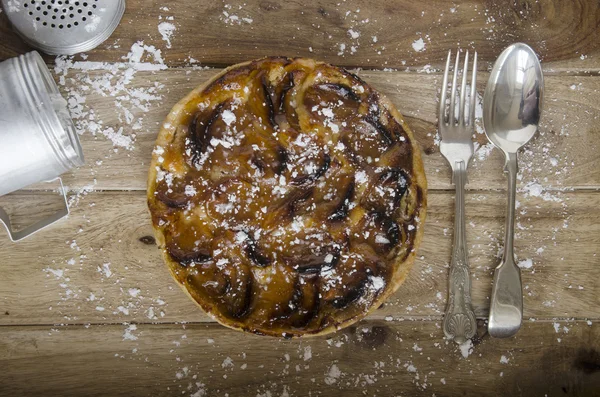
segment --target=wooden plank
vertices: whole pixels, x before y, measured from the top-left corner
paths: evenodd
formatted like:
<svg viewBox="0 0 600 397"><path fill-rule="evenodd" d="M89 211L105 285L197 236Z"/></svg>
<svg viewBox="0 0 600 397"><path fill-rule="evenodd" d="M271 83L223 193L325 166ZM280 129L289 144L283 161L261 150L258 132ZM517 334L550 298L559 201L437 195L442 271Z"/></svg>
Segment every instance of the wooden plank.
<svg viewBox="0 0 600 397"><path fill-rule="evenodd" d="M116 73L103 71L83 71L74 69L64 75L64 94L78 104L82 95L86 95L85 102L73 107L83 130L82 140L87 165L65 176L65 183L74 189L146 189L147 170L158 127L173 105L188 92L219 71L167 70L156 73L138 72L129 85L129 90L114 89L102 90L103 96L91 86L106 85L109 80L115 87L123 76L123 69ZM598 145L600 132L600 77L548 76L545 82L545 104L540 132L527 147L520 160L521 178L520 187L536 182L546 188L600 188L600 153ZM452 189L449 167L440 153L436 138L437 124L437 91L442 82L439 74L418 74L399 72L364 71L359 73L364 79L390 98L407 119L424 151L425 168L430 189ZM476 143L482 146L469 168L469 189L505 189L507 183L502 171L504 159L501 153L489 145L480 125L475 136ZM93 136L90 130L99 125L98 131L117 131L123 127L122 135L135 137L130 150L116 146L100 132ZM153 93L161 99L141 103L148 111L142 111L135 99L127 100L121 98L134 97L133 89L147 90L154 86L162 87ZM479 92L483 93L488 74L479 73ZM119 106L126 106L132 122L127 123L125 113ZM141 128L133 127L140 122Z"/></svg>
<svg viewBox="0 0 600 397"><path fill-rule="evenodd" d="M136 325L134 330L130 325L49 327L0 327L0 395L123 396L171 395L210 396L216 395L245 396L408 396L417 395L458 396L470 395L485 396L596 396L600 387L600 328L597 323L575 322L526 322L516 337L508 339L489 338L480 322L480 333L469 356L464 358L456 344L444 342L440 322L375 322L369 321L337 333L331 337L287 341L244 334L215 325Z"/></svg>
<svg viewBox="0 0 600 397"><path fill-rule="evenodd" d="M268 55L309 56L350 67L387 68L423 67L428 64L440 68L449 48L475 48L480 52L481 70L486 70L504 47L512 43L522 41L531 44L540 54L548 71L585 71L595 73L600 69L599 3L595 0L562 1L548 0L533 2L522 0L510 2L477 0L416 2L407 0L395 0L365 4L358 0L345 1L329 0L314 2L297 0L285 2L250 0L234 0L223 3L206 0L187 0L166 2L159 0L129 0L124 18L110 39L88 55L95 61L119 61L135 42L142 40L163 50L165 62L171 66L182 66L190 56L209 66L224 66ZM28 48L10 28L6 14L0 15L0 60L25 52ZM158 31L158 24L171 17L176 29L170 40L172 48Z"/></svg>
<svg viewBox="0 0 600 397"><path fill-rule="evenodd" d="M72 214L68 219L17 244L10 243L4 232L0 232L0 255L3 259L0 269L0 325L110 323L128 321L141 322L210 321L172 280L155 246L143 192L95 192L73 198ZM515 253L527 268L522 271L525 296L525 318L570 317L600 319L600 257L597 252L600 245L600 195L596 192L552 192L539 197L519 193ZM453 207L453 195L448 192L431 192L428 197L429 205L424 241L419 251L417 262L404 285L372 318L441 318L446 298L447 268L451 250ZM484 194L467 193L466 214L469 222L467 232L473 278L473 305L478 317L487 317L493 269L497 264L502 240L506 197L498 191ZM35 195L30 193L2 197L0 204L16 217L16 225L22 225L33 207L40 216L58 202L58 197L48 194Z"/></svg>

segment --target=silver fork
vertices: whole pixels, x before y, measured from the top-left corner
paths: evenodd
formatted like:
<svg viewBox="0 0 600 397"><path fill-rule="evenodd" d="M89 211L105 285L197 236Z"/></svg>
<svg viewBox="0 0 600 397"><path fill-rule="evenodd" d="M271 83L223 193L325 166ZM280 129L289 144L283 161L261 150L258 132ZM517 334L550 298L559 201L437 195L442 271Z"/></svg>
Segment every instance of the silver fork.
<svg viewBox="0 0 600 397"><path fill-rule="evenodd" d="M451 51L449 51L442 86L439 109L439 131L441 136L440 151L449 163L452 169L452 180L455 186L455 225L452 257L449 272L449 285L448 300L443 323L443 328L446 338L453 339L460 345L474 336L476 331L476 320L471 303L471 286L465 228L464 205L464 190L467 179L467 167L474 152L472 137L474 130L476 90L477 53L474 56L470 88L469 111L465 113L466 90L466 80L468 72L469 52L466 52L460 90L460 100L456 110L456 97L460 52L456 55L448 114L446 110L447 88L451 57Z"/></svg>

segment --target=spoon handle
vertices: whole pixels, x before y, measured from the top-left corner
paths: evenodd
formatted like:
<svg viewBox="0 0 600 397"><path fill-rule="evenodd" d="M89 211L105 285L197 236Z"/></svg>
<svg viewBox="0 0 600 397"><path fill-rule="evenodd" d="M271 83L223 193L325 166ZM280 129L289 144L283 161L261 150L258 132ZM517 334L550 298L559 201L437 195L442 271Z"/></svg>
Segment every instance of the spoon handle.
<svg viewBox="0 0 600 397"><path fill-rule="evenodd" d="M520 270L516 264L513 249L516 189L517 157L516 153L506 153L506 168L508 175L508 200L505 233L504 251L502 261L499 266L495 269L488 328L489 334L493 337L503 338L514 335L520 328L522 319L523 301Z"/></svg>
<svg viewBox="0 0 600 397"><path fill-rule="evenodd" d="M464 161L456 162L453 173L456 193L455 200L455 223L453 250L449 273L449 286L448 302L443 323L443 329L446 337L452 339L461 345L476 334L476 320L471 303L471 284L469 272L469 265L466 241L464 207L464 189L466 181L466 166Z"/></svg>

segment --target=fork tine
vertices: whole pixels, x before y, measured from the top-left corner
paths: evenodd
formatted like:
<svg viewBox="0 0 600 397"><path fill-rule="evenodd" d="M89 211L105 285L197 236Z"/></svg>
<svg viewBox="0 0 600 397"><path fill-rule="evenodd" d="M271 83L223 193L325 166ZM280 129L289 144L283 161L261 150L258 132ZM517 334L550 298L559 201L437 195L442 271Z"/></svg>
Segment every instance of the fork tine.
<svg viewBox="0 0 600 397"><path fill-rule="evenodd" d="M474 125L475 116L476 98L476 85L477 63L477 52L475 52L474 55L472 75L471 83L470 102L470 113L468 123L470 126Z"/></svg>
<svg viewBox="0 0 600 397"><path fill-rule="evenodd" d="M464 67L462 73L462 79L460 95L460 102L458 124L464 126L465 124L465 120L464 116L465 112L466 87L466 80L468 72L468 64L469 54L468 49L465 54Z"/></svg>
<svg viewBox="0 0 600 397"><path fill-rule="evenodd" d="M460 53L461 52L457 51L455 66L453 76L452 86L450 99L450 103L449 124L454 125L456 121L455 112L456 93L457 77L458 68L459 64Z"/></svg>
<svg viewBox="0 0 600 397"><path fill-rule="evenodd" d="M439 114L439 124L445 123L445 106L447 94L448 75L449 71L450 62L451 56L451 50L449 50L443 79L441 91L440 95Z"/></svg>

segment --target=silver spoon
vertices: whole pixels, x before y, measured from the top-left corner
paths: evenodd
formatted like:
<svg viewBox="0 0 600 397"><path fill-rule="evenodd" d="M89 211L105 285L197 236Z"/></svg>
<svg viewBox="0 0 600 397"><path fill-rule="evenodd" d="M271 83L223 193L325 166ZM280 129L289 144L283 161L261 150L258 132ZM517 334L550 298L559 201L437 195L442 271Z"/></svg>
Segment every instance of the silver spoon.
<svg viewBox="0 0 600 397"><path fill-rule="evenodd" d="M513 251L515 199L516 194L517 154L518 150L534 137L537 131L541 112L543 92L543 77L540 63L534 51L526 44L518 43L510 46L501 53L493 68L484 93L483 119L486 134L489 140L505 154L505 170L508 174L508 200L505 233L504 253L500 264L495 270L489 317L488 331L491 336L500 338L512 336L518 331L521 325L523 308L523 300L520 271L516 263Z"/></svg>

